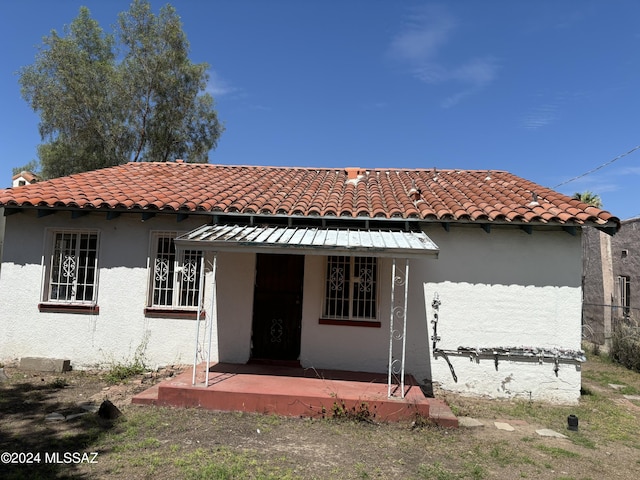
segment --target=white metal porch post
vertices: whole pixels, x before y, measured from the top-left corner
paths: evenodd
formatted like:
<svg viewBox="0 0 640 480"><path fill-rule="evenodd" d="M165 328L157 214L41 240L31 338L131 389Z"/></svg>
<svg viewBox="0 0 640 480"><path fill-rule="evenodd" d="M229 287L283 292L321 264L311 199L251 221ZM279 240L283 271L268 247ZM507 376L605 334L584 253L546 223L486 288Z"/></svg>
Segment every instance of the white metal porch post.
<svg viewBox="0 0 640 480"><path fill-rule="evenodd" d="M211 305L210 312L205 315L205 319L203 349L204 351L204 343L207 342L207 356L206 365L204 373L205 377L204 386L208 386L208 374L210 366L211 357L212 333L214 325L217 325L217 273L217 253L214 252L212 267L212 284ZM196 331L195 346L192 381L192 385L196 385L196 370L198 362L198 357L200 341L200 329L202 309L202 305L204 298L204 294L199 294L196 323ZM201 258L200 283L200 287L204 293L204 252Z"/></svg>
<svg viewBox="0 0 640 480"><path fill-rule="evenodd" d="M389 349L388 378L388 397L392 397L392 379L399 375L400 391L401 398L405 397L404 386L406 343L407 316L408 281L409 269L409 259L405 258L404 272L396 268L396 259L394 256L392 266L392 272L390 314ZM394 344L401 341L401 349L400 358L394 358ZM396 286L401 287L403 290L399 305L395 305L396 299ZM402 321L401 330L395 328L394 321L396 317Z"/></svg>

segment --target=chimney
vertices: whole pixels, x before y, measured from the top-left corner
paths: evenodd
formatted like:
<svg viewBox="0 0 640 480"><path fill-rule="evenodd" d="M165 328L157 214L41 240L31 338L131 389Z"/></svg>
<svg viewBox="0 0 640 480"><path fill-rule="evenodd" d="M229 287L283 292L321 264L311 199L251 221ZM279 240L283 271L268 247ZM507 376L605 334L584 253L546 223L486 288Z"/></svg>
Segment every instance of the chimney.
<svg viewBox="0 0 640 480"><path fill-rule="evenodd" d="M355 180L359 177L358 176L364 174L363 170L358 167L348 167L344 169L347 174L348 180Z"/></svg>

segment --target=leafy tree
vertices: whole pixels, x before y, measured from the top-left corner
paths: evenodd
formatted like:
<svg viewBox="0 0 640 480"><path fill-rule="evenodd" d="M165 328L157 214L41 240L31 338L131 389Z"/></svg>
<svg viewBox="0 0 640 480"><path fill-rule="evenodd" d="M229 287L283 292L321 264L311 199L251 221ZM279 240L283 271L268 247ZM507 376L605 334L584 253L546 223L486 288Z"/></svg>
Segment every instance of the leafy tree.
<svg viewBox="0 0 640 480"><path fill-rule="evenodd" d="M589 191L585 191L583 192L576 192L572 198L576 199L586 204L593 206L597 208L602 208L602 202L600 196Z"/></svg>
<svg viewBox="0 0 640 480"><path fill-rule="evenodd" d="M213 98L205 90L208 79L207 63L194 64L188 59L189 44L175 9L169 5L164 6L156 16L147 0L134 0L128 12L121 12L114 34L105 33L86 7L81 7L78 15L60 36L55 30L45 37L33 64L20 70L21 95L40 116L39 130L43 141L38 150L43 175L48 178L135 161L168 161L179 157L191 162L207 163L209 151L215 147L224 127L217 119Z"/></svg>
<svg viewBox="0 0 640 480"><path fill-rule="evenodd" d="M26 164L20 167L16 167L12 168L12 175L17 175L25 171L30 172L36 175L39 175L39 163L33 159Z"/></svg>

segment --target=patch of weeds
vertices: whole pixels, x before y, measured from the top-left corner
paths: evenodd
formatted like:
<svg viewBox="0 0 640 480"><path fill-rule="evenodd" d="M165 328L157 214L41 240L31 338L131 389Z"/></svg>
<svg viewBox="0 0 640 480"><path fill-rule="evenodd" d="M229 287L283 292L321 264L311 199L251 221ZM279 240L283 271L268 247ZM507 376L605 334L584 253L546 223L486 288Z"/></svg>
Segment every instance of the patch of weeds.
<svg viewBox="0 0 640 480"><path fill-rule="evenodd" d="M56 377L55 379L50 382L48 384L50 388L59 389L61 389L67 386L68 384L64 378L60 377Z"/></svg>
<svg viewBox="0 0 640 480"><path fill-rule="evenodd" d="M355 467L357 478L363 479L367 479L371 478L371 477L367 471L366 467L368 467L363 463L359 462L355 464Z"/></svg>
<svg viewBox="0 0 640 480"><path fill-rule="evenodd" d="M431 465L425 465L423 464L418 467L418 473L420 476L420 478L428 479L443 480L455 480L461 477L456 474L443 466L440 462L436 462Z"/></svg>
<svg viewBox="0 0 640 480"><path fill-rule="evenodd" d="M596 443L592 440L588 438L581 434L573 434L575 435L571 435L571 441L576 445L591 449L595 449L596 447Z"/></svg>
<svg viewBox="0 0 640 480"><path fill-rule="evenodd" d="M127 429L136 430L140 427L144 430L148 431L151 430L156 430L170 425L163 423L165 419L163 415L163 411L161 409L153 408L148 409L140 409L128 413L126 422L123 422Z"/></svg>
<svg viewBox="0 0 640 480"><path fill-rule="evenodd" d="M282 423L282 419L278 415L272 414L268 414L270 415L265 414L258 417L258 427L264 434L274 427L276 427Z"/></svg>
<svg viewBox="0 0 640 480"><path fill-rule="evenodd" d="M627 325L619 325L613 333L610 354L613 360L631 370L636 372L640 372L640 328L636 325L631 324Z"/></svg>
<svg viewBox="0 0 640 480"><path fill-rule="evenodd" d="M513 455L512 456L513 452L506 448L506 442L499 442L498 444L494 445L491 449L489 453L492 459L500 466L504 467L512 463L515 459Z"/></svg>
<svg viewBox="0 0 640 480"><path fill-rule="evenodd" d="M241 478L254 478L264 480L274 480L278 479L293 480L297 478L290 470L270 466L253 458L249 452L238 453L226 448L219 448L212 450L200 448L175 460L174 464L181 472L180 478L199 480L221 480Z"/></svg>
<svg viewBox="0 0 640 480"><path fill-rule="evenodd" d="M640 392L638 388L631 386L626 386L622 388L619 392L624 395L638 395Z"/></svg>
<svg viewBox="0 0 640 480"><path fill-rule="evenodd" d="M108 373L105 378L108 382L114 384L119 383L128 379L136 375L143 373L145 370L144 364L132 363L129 364L123 363L112 364Z"/></svg>
<svg viewBox="0 0 640 480"><path fill-rule="evenodd" d="M135 445L136 449L156 448L160 446L161 442L156 438L147 438L143 440L142 440Z"/></svg>
<svg viewBox="0 0 640 480"><path fill-rule="evenodd" d="M586 353L597 357L607 353L602 350L602 346L599 343L588 341L582 341L582 350Z"/></svg>
<svg viewBox="0 0 640 480"><path fill-rule="evenodd" d="M463 466L465 466L465 472L463 478L467 478L475 480L479 480L483 479L487 477L487 472L485 468L481 465L474 463L467 463Z"/></svg>
<svg viewBox="0 0 640 480"><path fill-rule="evenodd" d="M369 406L367 402L361 402L350 408L348 408L343 400L334 401L332 408L332 416L334 419L349 420L359 422L364 422L373 423L376 415L370 411Z"/></svg>
<svg viewBox="0 0 640 480"><path fill-rule="evenodd" d="M580 454L558 447L552 447L545 445L538 445L535 447L543 452L550 455L554 458L576 458L580 457Z"/></svg>
<svg viewBox="0 0 640 480"><path fill-rule="evenodd" d="M459 480L466 479L481 480L488 477L488 471L481 465L477 463L471 463L469 462L464 464L464 470L461 472L455 472L445 467L440 462L436 462L430 465L421 464L418 468L418 472L419 478L441 480Z"/></svg>
<svg viewBox="0 0 640 480"><path fill-rule="evenodd" d="M433 420L420 414L416 414L411 424L411 429L433 428L437 427Z"/></svg>
<svg viewBox="0 0 640 480"><path fill-rule="evenodd" d="M535 465L535 461L526 455L522 457L521 458L522 463L529 465Z"/></svg>
<svg viewBox="0 0 640 480"><path fill-rule="evenodd" d="M125 359L120 362L112 361L108 371L105 377L106 381L113 384L119 383L146 371L145 354L148 343L149 334L147 332L133 354L133 358Z"/></svg>

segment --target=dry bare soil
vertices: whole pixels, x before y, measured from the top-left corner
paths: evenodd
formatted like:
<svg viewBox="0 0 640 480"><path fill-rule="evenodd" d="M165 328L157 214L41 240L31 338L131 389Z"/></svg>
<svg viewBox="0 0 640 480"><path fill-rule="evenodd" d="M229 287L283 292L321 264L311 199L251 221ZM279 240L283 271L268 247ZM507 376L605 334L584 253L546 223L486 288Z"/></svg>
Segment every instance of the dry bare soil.
<svg viewBox="0 0 640 480"><path fill-rule="evenodd" d="M640 394L640 376L599 357L592 356L583 368L583 394L579 406L561 407L522 401L495 401L465 398L441 393L456 414L480 419L485 426L477 428L443 429L422 422L378 424L351 418L303 419L252 414L211 412L199 409L176 409L131 405L131 395L172 374L172 370L137 376L115 386L106 381L104 372L69 372L62 374L45 374L21 371L7 364L4 369L9 378L0 384L0 454L12 453L0 465L0 478L175 479L184 478L205 479L343 479L347 478L412 479L569 479L640 479L640 403L624 398L624 394ZM98 404L109 398L124 414L114 421L102 420L95 412L63 421L46 421L45 415L56 412L66 416L83 411L79 404ZM546 427L567 435L567 439L540 437L535 431ZM579 416L579 432L567 431L567 415ZM495 428L494 421L509 422L516 430L509 433ZM608 386L612 383L626 386L617 390Z"/></svg>

